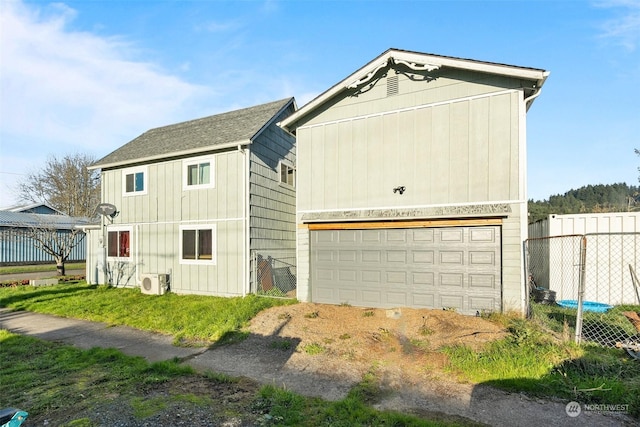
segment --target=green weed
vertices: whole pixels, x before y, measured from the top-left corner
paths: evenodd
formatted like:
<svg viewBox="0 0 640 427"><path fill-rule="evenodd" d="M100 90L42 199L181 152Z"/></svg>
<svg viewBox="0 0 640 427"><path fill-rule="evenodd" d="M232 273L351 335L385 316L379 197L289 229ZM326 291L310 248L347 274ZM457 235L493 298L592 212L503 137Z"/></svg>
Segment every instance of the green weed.
<svg viewBox="0 0 640 427"><path fill-rule="evenodd" d="M325 352L325 348L319 344L315 343L310 343L312 344L308 344L303 347L304 352L310 355L317 355Z"/></svg>

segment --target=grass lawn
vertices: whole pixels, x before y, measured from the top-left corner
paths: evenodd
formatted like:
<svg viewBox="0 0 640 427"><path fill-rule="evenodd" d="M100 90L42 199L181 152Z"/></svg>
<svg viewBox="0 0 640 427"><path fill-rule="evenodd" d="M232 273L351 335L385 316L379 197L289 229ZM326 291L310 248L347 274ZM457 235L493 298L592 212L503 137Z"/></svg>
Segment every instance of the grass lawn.
<svg viewBox="0 0 640 427"><path fill-rule="evenodd" d="M268 298L253 296L230 298L194 295L179 295L171 293L159 296L143 295L139 289L117 288L87 284L82 282L43 287L21 286L0 288L0 306L79 319L103 322L113 325L126 325L137 329L174 335L176 345L208 345L217 341L235 339L242 334L242 327L260 311L273 306L296 303L292 300Z"/></svg>
<svg viewBox="0 0 640 427"><path fill-rule="evenodd" d="M7 274L15 274L37 272L49 272L47 271L56 272L56 266L54 262L50 264L27 265L13 266L8 266L0 267L0 275ZM66 263L64 268L68 271L73 270L84 270L86 265L85 263Z"/></svg>
<svg viewBox="0 0 640 427"><path fill-rule="evenodd" d="M535 305L532 320L494 314L490 319L503 325L509 334L506 338L493 342L479 352L459 345L441 349L448 357L448 371L459 378L470 382L487 384L514 392L522 392L543 397L558 397L583 403L627 405L630 415L640 419L640 362L631 358L622 350L590 345L577 346L573 342L570 323L564 321L569 315L559 308ZM161 296L142 295L138 289L109 288L80 282L46 287L21 286L0 288L0 306L81 319L92 320L170 334L182 345L207 345L216 341L243 338L243 326L260 311L275 305L295 304L295 301L260 297L230 298L168 294ZM345 421L328 424L337 425L389 425L383 422L370 422L352 418L341 418L341 413L364 413L362 420L380 416L368 408L361 389L344 401L336 403L317 402L274 388L264 388L256 399L269 408L265 414L277 420L308 419L313 416L326 417L327 411L337 411L336 419ZM58 351L66 352L51 344L27 341L27 346L42 349L30 352L35 358L21 356L20 349L6 344L27 338L6 335L0 346L0 384L12 384L21 374L30 379L37 371L52 382L45 361L37 361L41 352L55 360L62 359L61 371L70 370L85 357L103 357L118 364L121 356L100 356L100 351L80 356L56 356ZM158 374L153 366L141 364L140 373L131 373L124 376L149 375L138 381L145 383L155 378L166 379L168 374ZM181 375L193 375L169 364L163 368ZM31 389L38 385L30 386L32 380L25 379L20 387ZM388 423L392 425L423 425L407 421ZM0 404L10 403L0 392ZM42 386L48 389L62 387L58 384ZM612 321L617 322L617 312L612 311ZM121 381L107 376L104 382ZM363 382L365 389L375 381ZM21 393L16 389L11 392L16 396ZM16 370L18 377L8 376ZM624 308L640 310L639 306Z"/></svg>
<svg viewBox="0 0 640 427"><path fill-rule="evenodd" d="M143 358L126 356L116 350L96 348L86 351L72 347L12 334L0 329L0 407L17 407L28 411L30 425L46 425L84 427L111 423L122 425L132 422L148 425L168 425L175 414L200 417L218 425L236 425L239 419L243 424L264 426L279 425L386 426L468 426L473 424L450 421L431 421L395 412L374 410L367 403L363 389L369 386L366 382L355 388L343 401L329 402L314 398L307 398L273 386L258 387L253 383L213 373L197 374L190 367L171 361L149 364Z"/></svg>

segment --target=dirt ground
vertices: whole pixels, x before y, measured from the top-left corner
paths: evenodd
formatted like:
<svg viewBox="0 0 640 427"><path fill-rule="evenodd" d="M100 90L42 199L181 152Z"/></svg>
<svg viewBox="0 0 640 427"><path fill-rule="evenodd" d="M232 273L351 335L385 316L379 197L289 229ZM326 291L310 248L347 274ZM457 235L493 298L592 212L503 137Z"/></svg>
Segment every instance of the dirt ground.
<svg viewBox="0 0 640 427"><path fill-rule="evenodd" d="M394 387L419 384L428 379L442 379L445 359L441 352L436 352L441 346L460 344L479 349L488 342L503 337L506 333L501 327L480 317L464 316L451 311L437 310L393 309L389 310L315 304L297 304L292 306L276 307L260 313L251 323L249 330L254 334L273 337L272 347L287 347L287 342L296 346L296 354L305 357L307 363L315 363L318 372L333 375L338 371L342 377L358 379L368 372L375 373L388 387Z"/></svg>
<svg viewBox="0 0 640 427"><path fill-rule="evenodd" d="M206 377L180 378L163 384L141 387L133 398L125 396L104 399L104 404L74 413L51 412L33 418L28 425L61 425L84 418L87 426L239 426L275 425L268 413L268 403L254 399L261 384L272 384L306 396L315 396L330 400L341 400L357 384L368 376L378 380L382 390L368 402L377 409L399 411L428 419L452 422L467 426L618 426L637 425L636 421L624 415L584 412L575 418L566 415L566 401L531 398L522 394L504 392L485 385L462 382L446 369L446 356L436 350L446 345L463 344L479 350L489 342L505 336L506 332L497 324L480 317L464 316L451 311L402 309L389 310L300 303L294 305L271 308L260 313L248 327L249 336L240 342L214 346L183 362L202 372L211 371L242 380L228 383ZM136 415L135 399L139 398L156 409L143 417ZM197 404L197 399L205 399L206 404ZM186 399L175 396L197 396Z"/></svg>
<svg viewBox="0 0 640 427"><path fill-rule="evenodd" d="M295 391L308 395L314 392L307 387L310 381L323 392L320 396L327 399L340 399L348 389L369 373L379 379L383 392L371 402L375 408L395 410L429 418L460 422L465 425L515 426L564 426L583 425L604 426L637 425L635 421L623 416L594 413L583 413L577 418L569 417L565 410L567 402L531 398L521 394L504 392L482 384L473 384L462 381L446 369L446 356L438 350L445 346L460 344L479 350L489 342L507 336L502 326L481 317L467 316L444 310L420 310L404 308L389 310L302 303L296 305L272 308L259 314L250 324L251 336L240 345L243 355L249 354L252 348L260 348L262 364L278 351L287 354L288 359L274 364L272 368L307 373L299 378L300 384L288 376L283 384ZM328 378L333 387L323 387L323 380Z"/></svg>

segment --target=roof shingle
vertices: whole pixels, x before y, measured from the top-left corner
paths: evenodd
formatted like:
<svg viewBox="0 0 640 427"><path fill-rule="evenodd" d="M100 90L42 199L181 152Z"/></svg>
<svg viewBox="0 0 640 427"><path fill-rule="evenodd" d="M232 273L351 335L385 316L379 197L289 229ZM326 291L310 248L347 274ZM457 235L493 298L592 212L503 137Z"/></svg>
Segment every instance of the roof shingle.
<svg viewBox="0 0 640 427"><path fill-rule="evenodd" d="M118 166L149 158L159 158L191 152L235 142L249 141L271 120L294 99L292 97L281 100L211 116L157 128L151 129L94 163L90 169Z"/></svg>

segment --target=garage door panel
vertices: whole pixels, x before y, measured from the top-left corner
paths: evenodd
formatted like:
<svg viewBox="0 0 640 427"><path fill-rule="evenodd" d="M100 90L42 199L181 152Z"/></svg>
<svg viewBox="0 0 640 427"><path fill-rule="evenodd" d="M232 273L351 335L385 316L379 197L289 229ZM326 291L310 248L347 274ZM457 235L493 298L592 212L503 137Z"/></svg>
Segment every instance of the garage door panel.
<svg viewBox="0 0 640 427"><path fill-rule="evenodd" d="M458 310L462 310L464 308L463 299L462 295L440 295L440 306L444 308L450 308Z"/></svg>
<svg viewBox="0 0 640 427"><path fill-rule="evenodd" d="M428 294L412 293L412 300L410 306L413 307L428 308L432 308L436 307L435 302L435 298L436 298L434 294Z"/></svg>
<svg viewBox="0 0 640 427"><path fill-rule="evenodd" d="M363 282L369 284L367 285L376 284L380 284L381 282L382 272L380 271L375 271L363 270L361 276Z"/></svg>
<svg viewBox="0 0 640 427"><path fill-rule="evenodd" d="M413 236L413 241L416 242L422 242L420 243L429 242L433 242L434 240L434 229L429 229L423 228L425 229L414 229L412 236Z"/></svg>
<svg viewBox="0 0 640 427"><path fill-rule="evenodd" d="M496 235L495 231L493 227L477 227L470 229L470 242L487 242L492 243L496 241Z"/></svg>
<svg viewBox="0 0 640 427"><path fill-rule="evenodd" d="M469 303L469 307L471 310L480 311L486 310L493 311L499 311L501 307L497 304L495 299L484 296L476 296L470 295L468 298Z"/></svg>
<svg viewBox="0 0 640 427"><path fill-rule="evenodd" d="M357 295L357 291L354 289L340 289L338 293L338 301L340 301L340 303L346 303L350 301L354 301L358 300Z"/></svg>
<svg viewBox="0 0 640 427"><path fill-rule="evenodd" d="M463 251L448 251L444 252L440 252L440 264L451 264L462 265L463 263L464 255Z"/></svg>
<svg viewBox="0 0 640 427"><path fill-rule="evenodd" d="M386 261L389 263L399 263L406 264L407 260L407 255L406 251L402 250L403 251L394 250L390 250L386 252Z"/></svg>
<svg viewBox="0 0 640 427"><path fill-rule="evenodd" d="M412 285L416 285L420 288L425 287L419 285L429 285L431 286L435 284L434 277L434 272L412 272Z"/></svg>
<svg viewBox="0 0 640 427"><path fill-rule="evenodd" d="M392 284L400 284L404 286L407 284L407 276L406 272L402 271L392 271L386 273L386 279L387 283Z"/></svg>
<svg viewBox="0 0 640 427"><path fill-rule="evenodd" d="M463 313L474 314L478 310L499 310L501 305L501 243L499 226L473 227L384 229L311 230L311 285L313 302L385 307L403 306L435 308L452 307Z"/></svg>
<svg viewBox="0 0 640 427"><path fill-rule="evenodd" d="M338 253L338 262L341 262L352 263L356 262L358 252L355 250L340 250Z"/></svg>
<svg viewBox="0 0 640 427"><path fill-rule="evenodd" d="M318 268L315 272L315 277L319 283L323 282L325 281L330 282L334 281L334 270L330 269Z"/></svg>
<svg viewBox="0 0 640 427"><path fill-rule="evenodd" d="M495 251L469 251L469 265L486 265L495 266Z"/></svg>
<svg viewBox="0 0 640 427"><path fill-rule="evenodd" d="M338 233L338 241L341 243L355 243L357 240L357 230L340 230Z"/></svg>
<svg viewBox="0 0 640 427"><path fill-rule="evenodd" d="M384 230L385 233L386 231L386 238L387 242L406 243L407 241L407 232L406 230L398 229L396 230L392 229Z"/></svg>
<svg viewBox="0 0 640 427"><path fill-rule="evenodd" d="M496 284L495 276L490 274L469 274L469 288L473 289L474 288L483 288L494 289Z"/></svg>
<svg viewBox="0 0 640 427"><path fill-rule="evenodd" d="M392 291L386 293L386 298L387 306L407 306L407 294L404 292L400 292Z"/></svg>
<svg viewBox="0 0 640 427"><path fill-rule="evenodd" d="M382 252L378 250L377 251L369 250L363 250L361 251L362 257L362 262L367 263L371 262L372 263L380 263L382 259Z"/></svg>
<svg viewBox="0 0 640 427"><path fill-rule="evenodd" d="M443 242L458 242L462 243L464 240L464 231L461 229L440 229L440 240Z"/></svg>
<svg viewBox="0 0 640 427"><path fill-rule="evenodd" d="M349 283L354 284L357 282L358 276L357 271L353 270L347 270L341 269L337 271L338 275L338 282L340 282L340 284L347 284Z"/></svg>
<svg viewBox="0 0 640 427"><path fill-rule="evenodd" d="M315 260L321 262L333 262L334 260L334 255L336 255L336 252L331 250L320 250L315 253L317 254L316 255Z"/></svg>
<svg viewBox="0 0 640 427"><path fill-rule="evenodd" d="M379 306L381 303L381 297L382 293L380 291L366 290L362 290L362 301L364 305L375 306ZM354 301L357 299L355 298L348 299L348 298L344 300L345 302L350 301Z"/></svg>
<svg viewBox="0 0 640 427"><path fill-rule="evenodd" d="M450 287L452 286L462 288L463 284L463 273L443 273L445 274L440 274L439 278L439 282L442 287Z"/></svg>
<svg viewBox="0 0 640 427"><path fill-rule="evenodd" d="M412 252L411 250L413 265L421 264L425 264L432 265L434 262L434 251L429 251L413 250Z"/></svg>
<svg viewBox="0 0 640 427"><path fill-rule="evenodd" d="M382 242L382 234L383 230L362 230L362 234L361 232L363 242Z"/></svg>

